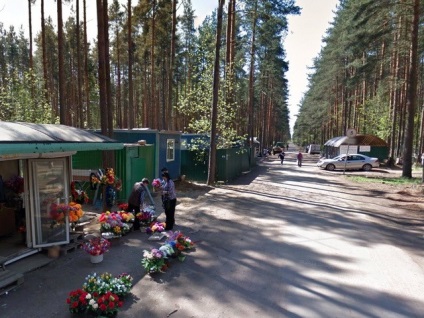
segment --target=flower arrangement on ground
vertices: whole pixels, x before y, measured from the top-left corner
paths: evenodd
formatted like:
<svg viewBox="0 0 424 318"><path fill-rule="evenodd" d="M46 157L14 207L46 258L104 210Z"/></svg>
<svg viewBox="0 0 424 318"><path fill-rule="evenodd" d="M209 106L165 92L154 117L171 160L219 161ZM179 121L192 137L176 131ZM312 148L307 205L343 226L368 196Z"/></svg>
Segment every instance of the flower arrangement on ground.
<svg viewBox="0 0 424 318"><path fill-rule="evenodd" d="M66 301L69 306L69 310L71 313L78 314L83 313L87 310L88 302L87 296L89 293L81 289L76 289L78 290L71 291ZM91 295L88 297L91 298Z"/></svg>
<svg viewBox="0 0 424 318"><path fill-rule="evenodd" d="M117 212L113 212L107 211L102 213L99 217L100 227L100 232L103 233L107 233L105 232L111 233L114 235L119 236L123 235L129 232L130 228L128 224L122 222L122 218L120 214Z"/></svg>
<svg viewBox="0 0 424 318"><path fill-rule="evenodd" d="M100 294L104 294L108 292L112 292L120 297L124 297L131 292L133 277L127 273L123 273L115 277L111 274L106 272L98 276L96 273L87 276L83 285L83 290L89 293L93 294L95 293Z"/></svg>
<svg viewBox="0 0 424 318"><path fill-rule="evenodd" d="M135 219L135 217L133 213L122 211L118 211L118 213L121 217L122 222L131 223L133 223Z"/></svg>
<svg viewBox="0 0 424 318"><path fill-rule="evenodd" d="M113 317L117 314L120 307L122 307L123 303L119 298L119 296L111 292L107 292L106 294L100 295L94 297L89 300L87 309L98 317Z"/></svg>
<svg viewBox="0 0 424 318"><path fill-rule="evenodd" d="M100 237L95 237L86 242L82 245L82 249L85 251L89 254L95 256L103 254L109 250L111 244L107 239Z"/></svg>
<svg viewBox="0 0 424 318"><path fill-rule="evenodd" d="M71 181L71 192L72 200L80 204L87 203L89 202L89 198L86 192L80 189L76 189L76 184L74 180L72 183Z"/></svg>
<svg viewBox="0 0 424 318"><path fill-rule="evenodd" d="M82 290L78 289L70 292L67 302L69 306L69 312L76 314L82 314L88 312L93 314L98 317L111 317L115 316L118 312L119 308L122 307L123 302L119 298L119 296L109 291L104 294L100 294L96 292L92 294Z"/></svg>
<svg viewBox="0 0 424 318"><path fill-rule="evenodd" d="M190 238L184 235L179 231L175 231L175 232L171 234L167 241L174 241L175 243L175 247L180 251L184 251L192 249L196 246L195 245Z"/></svg>
<svg viewBox="0 0 424 318"><path fill-rule="evenodd" d="M151 234L155 232L163 232L165 230L166 224L165 222L153 222L150 226L146 228L146 232L147 234Z"/></svg>
<svg viewBox="0 0 424 318"><path fill-rule="evenodd" d="M69 306L69 312L76 314L83 314L87 313L99 317L115 317L123 303L122 298L129 294L132 286L133 277L127 273L123 273L115 277L106 272L98 276L95 272L94 273L86 277L82 289L78 289L69 293L69 297L66 300Z"/></svg>
<svg viewBox="0 0 424 318"><path fill-rule="evenodd" d="M154 248L150 251L144 250L143 253L143 258L141 262L142 265L146 271L146 272L150 273L163 272L168 268L167 259L167 254L163 251Z"/></svg>
<svg viewBox="0 0 424 318"><path fill-rule="evenodd" d="M137 219L141 222L139 223L145 223L143 224L149 223L151 222L154 216L155 212L154 210L148 209L144 209L146 210L141 211L136 214Z"/></svg>

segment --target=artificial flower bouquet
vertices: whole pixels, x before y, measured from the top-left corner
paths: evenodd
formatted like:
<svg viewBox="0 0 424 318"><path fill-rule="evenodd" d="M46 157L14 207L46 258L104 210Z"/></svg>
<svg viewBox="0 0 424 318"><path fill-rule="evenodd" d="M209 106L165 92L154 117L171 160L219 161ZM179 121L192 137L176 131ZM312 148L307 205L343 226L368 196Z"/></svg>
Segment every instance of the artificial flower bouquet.
<svg viewBox="0 0 424 318"><path fill-rule="evenodd" d="M158 189L160 188L162 184L160 179L154 179L152 182L152 184L153 188Z"/></svg>
<svg viewBox="0 0 424 318"><path fill-rule="evenodd" d="M88 253L89 254L94 256L103 254L109 250L111 244L107 239L100 237L96 237L91 239L83 244L82 245L82 249Z"/></svg>
<svg viewBox="0 0 424 318"><path fill-rule="evenodd" d="M150 226L146 228L146 233L148 234L152 234L156 232L163 232L165 230L166 224L165 222L153 222Z"/></svg>
<svg viewBox="0 0 424 318"><path fill-rule="evenodd" d="M130 228L128 224L124 222L122 222L122 218L120 214L117 212L113 212L107 211L102 213L99 217L100 227L100 232L103 233L107 233L105 232L111 233L116 236L120 236L125 234L129 232Z"/></svg>
<svg viewBox="0 0 424 318"><path fill-rule="evenodd" d="M65 223L65 218L70 208L71 207L67 204L62 204L52 203L50 206L49 213L51 221L50 228L54 228L56 225L60 225Z"/></svg>
<svg viewBox="0 0 424 318"><path fill-rule="evenodd" d="M128 203L120 203L122 204L118 204L118 209L121 211L127 211L128 209Z"/></svg>
<svg viewBox="0 0 424 318"><path fill-rule="evenodd" d="M91 298L91 294L89 297L87 292L81 289L76 289L78 290L71 291L66 301L69 306L69 311L72 313L76 314L80 314L86 312L88 304L89 298Z"/></svg>
<svg viewBox="0 0 424 318"><path fill-rule="evenodd" d="M185 251L190 250L195 248L195 245L193 241L188 237L179 231L176 231L171 234L165 242L174 242L175 244L175 248L180 251Z"/></svg>
<svg viewBox="0 0 424 318"><path fill-rule="evenodd" d="M143 257L141 261L141 263L145 270L149 273L164 272L168 268L167 259L167 255L165 251L153 248L151 251L144 250L143 253Z"/></svg>
<svg viewBox="0 0 424 318"><path fill-rule="evenodd" d="M89 202L89 198L86 192L82 190L78 189L76 189L75 185L75 181L71 182L71 192L72 200L76 202L81 204L85 203L85 204Z"/></svg>
<svg viewBox="0 0 424 318"><path fill-rule="evenodd" d="M83 290L89 293L94 294L104 294L108 292L112 292L122 298L129 294L132 286L133 277L127 273L123 273L115 277L114 277L109 273L106 272L98 276L96 273L87 276L83 285Z"/></svg>
<svg viewBox="0 0 424 318"><path fill-rule="evenodd" d="M100 294L96 292L92 294L82 290L78 289L69 293L69 297L67 298L67 302L69 306L69 312L76 314L82 314L88 312L98 317L114 317L118 313L118 309L122 306L123 303L116 294L114 294L111 292L107 292L104 294Z"/></svg>
<svg viewBox="0 0 424 318"><path fill-rule="evenodd" d="M144 208L144 209L136 214L137 219L141 222L140 223L146 224L147 223L151 223L154 218L155 212L155 210L148 208Z"/></svg>
<svg viewBox="0 0 424 318"><path fill-rule="evenodd" d="M89 299L88 306L88 311L92 313L98 317L115 317L118 312L119 308L122 307L123 303L119 298L119 296L111 292L107 292L107 293L100 295L93 294L93 298Z"/></svg>
<svg viewBox="0 0 424 318"><path fill-rule="evenodd" d="M18 194L20 194L24 192L24 178L16 175L17 176L12 176L11 178L4 182L4 185L15 193Z"/></svg>
<svg viewBox="0 0 424 318"><path fill-rule="evenodd" d="M118 211L118 214L121 216L122 222L129 223L133 223L135 219L135 217L133 213L122 211Z"/></svg>
<svg viewBox="0 0 424 318"><path fill-rule="evenodd" d="M69 205L69 212L68 219L69 217L69 222L73 223L77 223L81 218L84 214L81 204L80 204L76 202L70 202Z"/></svg>

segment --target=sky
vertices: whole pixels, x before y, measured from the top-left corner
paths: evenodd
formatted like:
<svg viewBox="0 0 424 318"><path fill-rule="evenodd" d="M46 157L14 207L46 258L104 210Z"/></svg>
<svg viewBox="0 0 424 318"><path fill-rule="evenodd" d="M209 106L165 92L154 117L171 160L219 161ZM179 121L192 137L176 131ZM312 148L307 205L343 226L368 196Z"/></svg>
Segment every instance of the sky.
<svg viewBox="0 0 424 318"><path fill-rule="evenodd" d="M289 70L287 77L289 84L289 94L290 126L292 131L295 122L299 107L300 102L304 94L307 90L308 82L308 75L312 72L307 68L313 66L313 59L317 57L321 49L322 40L334 17L334 12L340 0L297 0L296 4L302 8L300 15L292 16L288 16L289 28L289 32L284 42L285 47L289 64ZM17 30L22 25L28 37L28 0L0 0L0 21L7 27L13 24ZM195 23L198 24L217 7L218 0L192 0L192 5L197 17ZM89 39L96 37L96 0L87 0L87 15L89 35ZM41 16L39 6L40 1L36 1L36 5L32 7L33 34L36 34L40 28L37 22L41 20ZM56 0L45 0L45 16L51 15L56 25ZM63 12L69 12L70 4L63 4ZM120 2L126 4L128 0L120 0ZM64 22L68 18L64 15ZM75 6L75 0L71 2ZM137 0L132 0L135 4Z"/></svg>

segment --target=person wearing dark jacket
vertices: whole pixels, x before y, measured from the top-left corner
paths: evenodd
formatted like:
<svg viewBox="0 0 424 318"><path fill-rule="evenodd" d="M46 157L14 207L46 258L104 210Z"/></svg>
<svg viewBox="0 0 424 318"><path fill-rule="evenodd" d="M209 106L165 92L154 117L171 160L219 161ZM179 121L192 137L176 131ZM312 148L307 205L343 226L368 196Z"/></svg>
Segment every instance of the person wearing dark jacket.
<svg viewBox="0 0 424 318"><path fill-rule="evenodd" d="M173 181L170 177L169 173L165 172L161 174L165 183L162 187L163 206L165 210L166 219L165 223L166 223L165 231L172 231L175 223L175 218L176 198L175 185Z"/></svg>
<svg viewBox="0 0 424 318"><path fill-rule="evenodd" d="M283 152L281 152L278 156L281 162L281 166L283 164L285 156L285 153Z"/></svg>
<svg viewBox="0 0 424 318"><path fill-rule="evenodd" d="M134 216L143 209L143 207L147 191L147 186L149 185L149 181L147 178L143 178L141 182L137 182L134 184L128 200L128 205L127 212L130 212L134 214ZM135 217L134 224L134 230L138 230L140 227L140 223L137 217Z"/></svg>

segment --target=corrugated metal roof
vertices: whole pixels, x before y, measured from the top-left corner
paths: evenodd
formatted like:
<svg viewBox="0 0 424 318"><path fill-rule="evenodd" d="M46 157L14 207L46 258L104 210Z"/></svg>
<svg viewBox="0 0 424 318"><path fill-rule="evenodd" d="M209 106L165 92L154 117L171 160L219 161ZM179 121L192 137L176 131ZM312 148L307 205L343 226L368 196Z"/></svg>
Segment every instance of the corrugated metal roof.
<svg viewBox="0 0 424 318"><path fill-rule="evenodd" d="M380 138L376 136L370 135L358 135L354 137L341 136L333 138L327 141L323 146L339 147L342 145L358 145L381 146L388 146L388 145L385 141Z"/></svg>
<svg viewBox="0 0 424 318"><path fill-rule="evenodd" d="M22 122L10 122L0 121L0 154L31 153L60 152L90 150L106 150L123 149L123 144L107 137L74 127L64 125L44 124L38 124Z"/></svg>

